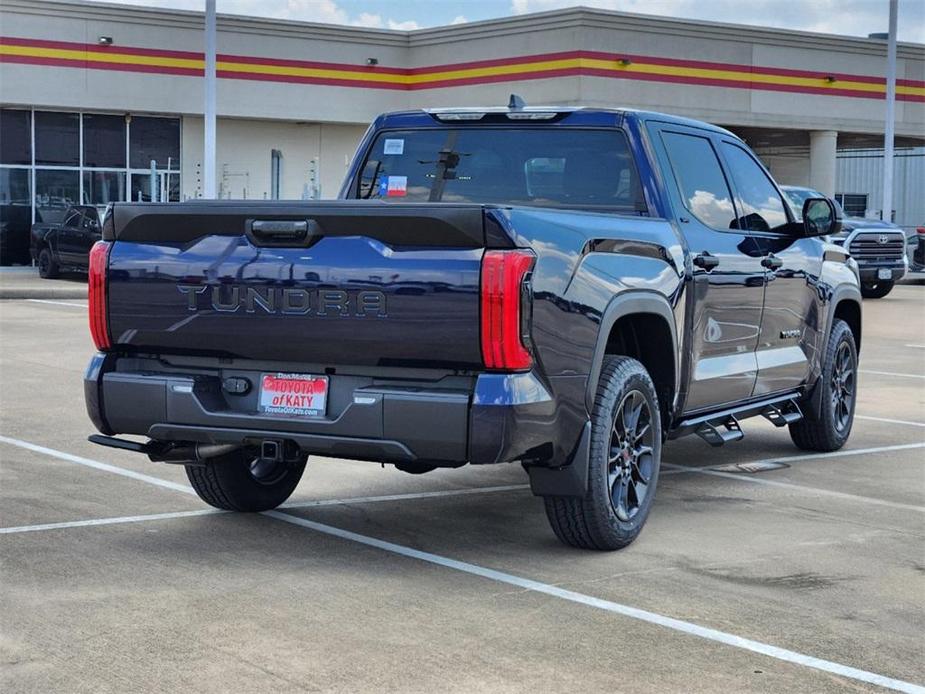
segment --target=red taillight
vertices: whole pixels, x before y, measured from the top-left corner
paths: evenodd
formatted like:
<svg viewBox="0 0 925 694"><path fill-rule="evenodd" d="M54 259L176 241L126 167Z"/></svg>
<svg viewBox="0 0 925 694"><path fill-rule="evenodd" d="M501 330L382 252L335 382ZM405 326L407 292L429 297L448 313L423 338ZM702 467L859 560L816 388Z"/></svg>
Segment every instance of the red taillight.
<svg viewBox="0 0 925 694"><path fill-rule="evenodd" d="M89 258L88 296L90 333L98 350L108 350L112 346L108 328L107 311L107 265L110 242L99 241L92 247Z"/></svg>
<svg viewBox="0 0 925 694"><path fill-rule="evenodd" d="M925 227L917 227L916 230L917 234L920 235L925 236Z"/></svg>
<svg viewBox="0 0 925 694"><path fill-rule="evenodd" d="M511 370L523 370L532 367L533 358L525 343L526 338L522 304L525 296L524 279L533 266L536 257L529 251L514 250L510 251L486 251L483 257L481 271L481 345L484 364L488 369Z"/></svg>

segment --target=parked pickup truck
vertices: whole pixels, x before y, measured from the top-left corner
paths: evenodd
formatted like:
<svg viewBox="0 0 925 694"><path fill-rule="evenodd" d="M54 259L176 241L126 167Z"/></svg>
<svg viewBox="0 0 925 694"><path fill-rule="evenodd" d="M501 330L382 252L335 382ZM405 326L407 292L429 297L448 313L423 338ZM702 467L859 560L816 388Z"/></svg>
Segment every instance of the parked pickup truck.
<svg viewBox="0 0 925 694"><path fill-rule="evenodd" d="M824 197L805 200L798 223L766 170L736 135L711 125L655 113L614 110L517 107L418 111L381 115L364 136L337 202L222 201L175 204L114 204L89 259L90 330L98 348L85 377L86 404L100 444L139 451L156 461L181 463L200 498L218 508L253 512L277 507L294 491L310 454L387 463L409 473L516 461L522 464L558 538L570 545L606 550L624 547L638 535L653 503L664 441L692 433L716 447L743 437L739 421L758 414L785 428L800 449L829 452L843 446L851 431L857 392L857 358L861 337L861 299L856 265L844 249L823 240L840 229L834 205ZM120 433L148 437L145 443L113 436Z"/></svg>
<svg viewBox="0 0 925 694"><path fill-rule="evenodd" d="M841 231L828 240L845 248L857 262L861 284L861 293L864 298L877 299L885 297L893 288L896 282L904 277L909 267L908 237L902 228L890 222L846 215L836 201L837 212L842 219ZM809 198L819 197L823 195L813 189L793 186L782 186L785 198L790 204L794 215L798 217L804 201Z"/></svg>
<svg viewBox="0 0 925 694"><path fill-rule="evenodd" d="M93 246L101 237L99 213L95 206L69 206L60 223L35 223L32 228L30 249L32 257L36 263L40 276L44 278L55 278L63 271L87 272L90 252Z"/></svg>

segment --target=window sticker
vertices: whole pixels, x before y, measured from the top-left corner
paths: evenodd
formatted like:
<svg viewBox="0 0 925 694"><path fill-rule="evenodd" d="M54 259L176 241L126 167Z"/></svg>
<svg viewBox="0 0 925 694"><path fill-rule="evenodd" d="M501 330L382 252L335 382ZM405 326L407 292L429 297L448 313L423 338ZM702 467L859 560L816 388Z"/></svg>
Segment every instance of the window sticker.
<svg viewBox="0 0 925 694"><path fill-rule="evenodd" d="M404 139L386 139L384 142L384 149L383 151L385 155L402 155L404 148Z"/></svg>
<svg viewBox="0 0 925 694"><path fill-rule="evenodd" d="M387 184L387 197L401 197L407 195L407 176L389 176Z"/></svg>

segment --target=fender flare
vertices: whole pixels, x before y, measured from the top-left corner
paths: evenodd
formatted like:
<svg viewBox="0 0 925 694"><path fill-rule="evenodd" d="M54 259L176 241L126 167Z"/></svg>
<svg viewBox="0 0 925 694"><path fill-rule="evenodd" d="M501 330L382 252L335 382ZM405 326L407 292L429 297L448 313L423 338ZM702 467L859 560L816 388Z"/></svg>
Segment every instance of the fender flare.
<svg viewBox="0 0 925 694"><path fill-rule="evenodd" d="M862 297L859 286L848 284L842 284L835 287L827 307L824 341L819 353L822 355L826 354L837 307L841 302L848 301L856 304L863 321ZM822 411L822 401L823 389L819 387L821 376L815 379L810 389L807 399L809 409L819 416ZM856 337L857 350L860 354L861 334ZM818 367L821 374L822 366L821 360Z"/></svg>
<svg viewBox="0 0 925 694"><path fill-rule="evenodd" d="M678 342L673 310L663 295L647 290L629 290L616 296L609 302L602 315L586 388L586 406L589 414L593 408L593 403L611 329L620 318L631 315L654 315L663 319L668 325L672 339L672 352L674 361L675 385L675 396L678 388ZM589 419L584 425L581 436L572 454L570 463L560 468L551 469L535 466L527 467L532 491L535 495L580 497L585 495L587 487L590 447L591 423Z"/></svg>
<svg viewBox="0 0 925 694"><path fill-rule="evenodd" d="M839 304L847 300L857 304L859 312L863 321L863 304L861 292L859 287L852 284L842 284L835 287L832 293L827 312L827 322L825 328L825 342L821 351L824 354L828 346L828 341L831 331L831 327L834 321L835 312ZM858 352L860 352L860 343L861 335L856 336Z"/></svg>
<svg viewBox="0 0 925 694"><path fill-rule="evenodd" d="M678 356L678 339L674 313L666 297L656 292L647 290L628 290L617 295L609 302L602 315L586 387L585 400L587 411L591 412L610 333L614 325L619 319L631 315L643 314L656 315L665 321L670 331L672 342L673 367L675 384L675 397L680 386Z"/></svg>

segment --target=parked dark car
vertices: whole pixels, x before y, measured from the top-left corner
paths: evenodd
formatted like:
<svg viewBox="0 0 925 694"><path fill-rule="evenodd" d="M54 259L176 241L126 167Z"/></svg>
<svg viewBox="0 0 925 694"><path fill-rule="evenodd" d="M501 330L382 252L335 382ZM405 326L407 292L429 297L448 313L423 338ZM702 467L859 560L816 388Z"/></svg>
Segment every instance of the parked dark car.
<svg viewBox="0 0 925 694"><path fill-rule="evenodd" d="M849 439L857 396L857 357L861 344L861 298L856 264L844 249L825 240L840 229L833 201L820 197L806 199L796 220L770 175L739 137L724 129L675 116L626 110L517 107L413 111L383 115L368 130L337 201L234 201L113 204L91 256L88 294L91 334L98 349L85 374L85 397L97 444L145 453L151 460L183 464L193 488L206 503L233 511L261 511L281 505L297 486L309 455L375 461L418 475L440 468L519 462L524 466L557 537L573 546L605 550L621 548L637 537L653 504L664 441L693 433L715 447L742 439L741 419L763 415L804 450L834 451ZM146 443L114 437L120 433L146 436Z"/></svg>
<svg viewBox="0 0 925 694"><path fill-rule="evenodd" d="M44 278L55 278L62 272L72 271L79 272L88 272L89 254L93 244L101 238L101 229L99 213L95 206L71 206L66 212L61 223L33 225L31 236L31 254L36 263L40 276Z"/></svg>
<svg viewBox="0 0 925 694"><path fill-rule="evenodd" d="M861 283L861 291L864 298L878 299L887 295L908 270L907 238L902 228L890 222L846 215L840 205L835 202L842 219L841 231L829 238L832 242L846 248L858 264ZM781 186L791 205L794 214L798 215L805 200L823 195L814 189L794 186Z"/></svg>
<svg viewBox="0 0 925 694"><path fill-rule="evenodd" d="M29 264L31 260L30 247L31 205L27 202L24 203L7 203L0 205L0 264L4 265L23 264Z"/></svg>
<svg viewBox="0 0 925 694"><path fill-rule="evenodd" d="M916 228L915 231L916 238L913 247L912 257L910 259L910 270L916 272L925 272L925 225Z"/></svg>

